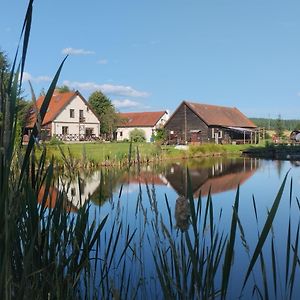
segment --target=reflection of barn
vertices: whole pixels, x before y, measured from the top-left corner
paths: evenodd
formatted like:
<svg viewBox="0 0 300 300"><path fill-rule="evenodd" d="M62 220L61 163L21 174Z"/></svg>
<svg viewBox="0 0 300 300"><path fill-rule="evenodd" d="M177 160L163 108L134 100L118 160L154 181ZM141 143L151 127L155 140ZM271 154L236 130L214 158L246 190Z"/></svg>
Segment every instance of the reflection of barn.
<svg viewBox="0 0 300 300"><path fill-rule="evenodd" d="M170 118L165 125L168 135L169 143L184 144L190 142L195 142L199 143L204 142L227 143L254 143L258 142L258 134L256 125L236 108L225 107L219 106L195 103L183 101Z"/></svg>
<svg viewBox="0 0 300 300"><path fill-rule="evenodd" d="M214 163L210 166L203 167L203 166L188 168L178 164L171 165L166 175L166 178L169 183L179 195L187 196L188 183L187 174L189 172L192 191L195 198L199 196L200 192L203 196L208 194L210 187L212 194L236 189L239 184L241 184L251 177L259 166L259 159L254 159L243 158L245 159L232 160L228 159L220 160Z"/></svg>

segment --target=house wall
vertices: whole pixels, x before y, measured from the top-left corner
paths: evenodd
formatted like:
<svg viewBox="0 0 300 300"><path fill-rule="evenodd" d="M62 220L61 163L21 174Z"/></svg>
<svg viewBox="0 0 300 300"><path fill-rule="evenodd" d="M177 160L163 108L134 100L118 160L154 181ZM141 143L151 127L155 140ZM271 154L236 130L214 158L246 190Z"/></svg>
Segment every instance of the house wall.
<svg viewBox="0 0 300 300"><path fill-rule="evenodd" d="M172 116L164 128L168 131L169 139L174 142L184 144L185 141L190 142L192 141L192 137L193 131L199 131L198 136L198 142L206 142L211 140L211 132L206 123L199 118L192 110L183 103Z"/></svg>
<svg viewBox="0 0 300 300"><path fill-rule="evenodd" d="M151 140L152 135L155 134L155 129L162 127L168 119L170 114L166 113L159 119L155 126L151 127L119 127L116 131L116 137L117 141L122 141L125 139L130 139L130 132L135 129L141 129L145 131L146 142L150 142Z"/></svg>
<svg viewBox="0 0 300 300"><path fill-rule="evenodd" d="M76 96L64 109L56 118L52 123L52 135L63 135L63 127L68 127L68 135L85 135L87 127L91 129L96 137L99 137L100 133L100 123L95 115L89 108L80 96ZM80 121L79 114L79 110L83 110L83 115L84 121ZM74 116L73 119L70 115L70 111L72 108L74 111Z"/></svg>
<svg viewBox="0 0 300 300"><path fill-rule="evenodd" d="M130 132L135 129L140 129L144 131L145 133L146 142L150 142L152 134L155 129L155 127L121 127L117 129L116 134L117 141L122 141L126 139L130 140Z"/></svg>

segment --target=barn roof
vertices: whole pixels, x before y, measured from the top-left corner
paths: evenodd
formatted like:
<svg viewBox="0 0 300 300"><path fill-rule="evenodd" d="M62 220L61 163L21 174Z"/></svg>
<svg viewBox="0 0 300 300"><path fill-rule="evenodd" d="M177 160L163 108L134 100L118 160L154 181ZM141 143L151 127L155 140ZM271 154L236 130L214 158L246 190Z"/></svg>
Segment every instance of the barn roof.
<svg viewBox="0 0 300 300"><path fill-rule="evenodd" d="M119 113L120 118L122 123L118 126L120 127L152 127L156 125L157 123L166 112L167 111L157 111L155 112L137 112L123 113Z"/></svg>
<svg viewBox="0 0 300 300"><path fill-rule="evenodd" d="M183 102L193 111L209 126L215 125L218 126L229 127L256 128L257 126L235 107L227 107L214 105L197 103L186 101Z"/></svg>

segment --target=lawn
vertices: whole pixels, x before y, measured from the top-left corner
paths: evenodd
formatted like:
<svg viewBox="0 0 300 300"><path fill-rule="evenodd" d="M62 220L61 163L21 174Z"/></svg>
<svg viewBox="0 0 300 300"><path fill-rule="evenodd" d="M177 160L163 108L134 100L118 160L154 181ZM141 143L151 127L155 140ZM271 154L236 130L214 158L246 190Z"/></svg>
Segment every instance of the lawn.
<svg viewBox="0 0 300 300"><path fill-rule="evenodd" d="M179 157L183 155L182 151L174 149L175 148L170 146L160 147L159 145L148 143L133 143L130 150L130 143L73 143L71 144L64 144L60 145L61 150L68 156L70 151L71 156L77 159L81 159L95 162L96 164L100 164L106 161L115 162L120 162L128 159L129 153L131 150L131 155L132 159L137 159L137 152L139 155L139 159L142 161L149 159L158 158L158 157L162 158L167 156L170 157ZM54 156L55 160L62 161L62 154L58 146L47 144L47 154L48 158Z"/></svg>
<svg viewBox="0 0 300 300"><path fill-rule="evenodd" d="M85 161L92 162L98 165L101 164L113 164L121 162L128 161L130 149L130 143L72 143L68 144L64 144L60 145L61 151L57 145L53 145L47 144L47 157L49 158L54 157L56 161L61 162L63 161L62 151L68 158L70 156L79 161ZM179 150L172 146L161 146L154 143L133 143L131 149L131 159L143 162L156 159L163 160L175 158L188 158L200 156L221 155L238 155L245 149L250 147L250 145L223 145L207 144L190 146L188 151Z"/></svg>

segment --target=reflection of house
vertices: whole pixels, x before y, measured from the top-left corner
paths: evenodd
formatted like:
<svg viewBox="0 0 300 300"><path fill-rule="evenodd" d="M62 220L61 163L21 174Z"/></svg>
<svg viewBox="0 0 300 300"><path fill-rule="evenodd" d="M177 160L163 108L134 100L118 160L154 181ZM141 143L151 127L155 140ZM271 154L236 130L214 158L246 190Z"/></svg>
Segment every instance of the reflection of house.
<svg viewBox="0 0 300 300"><path fill-rule="evenodd" d="M77 212L78 210L76 206L74 206L72 202L68 200L68 198L64 194L59 192L57 188L54 187L50 187L47 197L44 199L46 190L44 184L40 189L38 195L38 203L44 205L44 207L52 209L58 205L58 200L62 199L62 208L69 212Z"/></svg>
<svg viewBox="0 0 300 300"><path fill-rule="evenodd" d="M101 180L101 171L97 171L93 172L93 174L79 179L79 182L76 180L70 182L69 183L67 179L65 182L61 179L60 180L60 189L62 189L66 192L68 199L74 206L79 208L80 207L86 202L84 201L90 200L91 197L98 188L100 184Z"/></svg>
<svg viewBox="0 0 300 300"><path fill-rule="evenodd" d="M192 167L188 169L182 165L176 164L171 165L166 175L166 178L170 184L178 194L186 197L188 193L188 179L187 172L189 172L190 179L193 196L196 198L200 195L206 196L211 188L211 194L219 193L230 190L236 189L238 185L244 182L252 176L259 166L259 159L249 159L245 158L232 161L229 159L220 160L209 166L205 167L201 166L194 168Z"/></svg>
<svg viewBox="0 0 300 300"><path fill-rule="evenodd" d="M244 115L236 108L195 103L183 101L166 123L165 128L167 131L170 143L184 144L190 142L198 142L196 143L207 142L224 143L235 142L239 143L254 142L258 142L258 135L256 131L256 125Z"/></svg>
<svg viewBox="0 0 300 300"><path fill-rule="evenodd" d="M165 123L168 120L169 116L167 111L158 111L156 112L142 112L120 113L119 115L121 120L118 128L115 134L115 138L119 141L125 140L126 139L130 140L130 132L135 129L142 129L145 133L146 141L149 142L151 141L151 137L156 134L156 129L161 128Z"/></svg>
<svg viewBox="0 0 300 300"><path fill-rule="evenodd" d="M83 96L78 91L59 93L54 93L51 99L46 113L44 118L41 130L41 139L47 140L54 136L64 140L80 140L98 138L100 133L100 122L99 120ZM37 119L37 114L34 108L32 108L28 117L26 127L26 133L28 134L33 127ZM42 96L37 99L36 106L38 112L41 108L45 97Z"/></svg>

